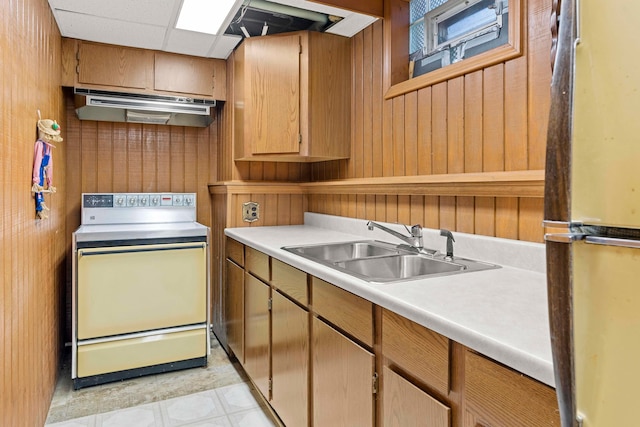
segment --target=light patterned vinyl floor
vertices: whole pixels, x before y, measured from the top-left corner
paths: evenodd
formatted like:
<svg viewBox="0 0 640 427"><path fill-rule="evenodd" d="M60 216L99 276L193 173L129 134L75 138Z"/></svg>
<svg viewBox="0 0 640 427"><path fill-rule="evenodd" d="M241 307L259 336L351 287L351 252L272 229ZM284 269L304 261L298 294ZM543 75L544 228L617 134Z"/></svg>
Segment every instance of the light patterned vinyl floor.
<svg viewBox="0 0 640 427"><path fill-rule="evenodd" d="M180 427L185 426L268 427L277 425L238 365L231 362L214 337L212 341L212 351L206 368L194 368L186 370L142 377L73 391L69 368L70 358L65 359L49 412L46 425L50 427Z"/></svg>

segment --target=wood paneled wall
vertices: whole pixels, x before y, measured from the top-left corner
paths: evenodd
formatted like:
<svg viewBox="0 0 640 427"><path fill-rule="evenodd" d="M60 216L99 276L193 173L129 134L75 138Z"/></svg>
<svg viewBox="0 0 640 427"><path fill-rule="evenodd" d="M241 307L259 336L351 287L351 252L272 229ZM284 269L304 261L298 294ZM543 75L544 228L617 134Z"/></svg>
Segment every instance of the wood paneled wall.
<svg viewBox="0 0 640 427"><path fill-rule="evenodd" d="M217 169L216 154L217 150L220 118L218 111L213 123L207 128L86 121L79 121L74 112L74 100L71 91L65 91L67 114L67 174L66 221L68 233L67 247L71 250L71 233L80 225L81 194L92 192L193 192L197 194L197 221L210 227L212 223L212 206L207 184L216 181ZM71 339L70 288L66 293L66 338ZM68 269L71 262L69 256ZM212 251L212 257L217 255Z"/></svg>
<svg viewBox="0 0 640 427"><path fill-rule="evenodd" d="M197 221L210 227L211 222L211 204L207 185L216 180L217 172L216 152L217 148L219 116L208 128L88 121L78 121L74 111L73 95L68 91L66 97L68 142L67 171L68 188L66 201L67 211L67 228L72 232L78 227L80 220L81 193L96 192L197 192Z"/></svg>
<svg viewBox="0 0 640 427"><path fill-rule="evenodd" d="M44 424L55 385L62 346L61 333L62 293L65 281L66 236L64 203L66 195L65 168L66 147L65 110L60 84L61 52L61 37L47 2L43 0L3 0L0 4L0 291L0 426L40 426ZM38 108L44 118L56 119L61 125L64 140L53 150L54 182L58 192L44 196L49 209L49 219L37 220L31 182Z"/></svg>
<svg viewBox="0 0 640 427"><path fill-rule="evenodd" d="M212 275L211 279L212 291L212 319L214 332L222 345L227 348L226 326L224 322L225 318L225 302L226 258L224 229L230 227L271 226L278 225L298 225L304 222L303 214L307 209L307 197L298 184L276 183L267 184L259 183L235 183L214 185L210 186L212 205ZM249 201L254 201L260 203L260 220L251 223L242 221L242 204Z"/></svg>
<svg viewBox="0 0 640 427"><path fill-rule="evenodd" d="M524 56L390 99L384 100L383 21L379 21L356 35L352 40L354 71L353 81L352 138L351 159L320 163L312 165L311 175L312 181L358 178L531 170L544 170L544 162L550 91L551 72L549 58L551 35L549 28L551 0L531 0L524 2ZM464 232L541 242L544 233L541 226L543 203L541 198L504 198L437 196L310 195L308 208L315 212L364 217L383 221L418 222L432 228L447 228Z"/></svg>

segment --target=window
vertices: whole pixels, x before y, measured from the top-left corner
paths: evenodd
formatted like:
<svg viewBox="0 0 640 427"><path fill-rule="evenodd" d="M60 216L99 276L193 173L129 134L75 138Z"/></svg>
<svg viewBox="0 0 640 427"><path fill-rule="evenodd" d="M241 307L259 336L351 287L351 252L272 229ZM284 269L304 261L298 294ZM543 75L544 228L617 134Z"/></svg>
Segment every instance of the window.
<svg viewBox="0 0 640 427"><path fill-rule="evenodd" d="M413 71L411 76L418 76L508 43L508 0L411 0L410 5L410 61Z"/></svg>

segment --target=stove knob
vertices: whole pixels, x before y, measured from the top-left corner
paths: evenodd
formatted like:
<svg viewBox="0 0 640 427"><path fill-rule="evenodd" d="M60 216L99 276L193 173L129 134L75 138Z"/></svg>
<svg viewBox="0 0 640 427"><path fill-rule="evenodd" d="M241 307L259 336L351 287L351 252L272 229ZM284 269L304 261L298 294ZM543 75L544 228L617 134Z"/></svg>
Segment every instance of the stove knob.
<svg viewBox="0 0 640 427"><path fill-rule="evenodd" d="M130 199L129 201L129 205L132 206L136 205L135 204L135 199Z"/></svg>
<svg viewBox="0 0 640 427"><path fill-rule="evenodd" d="M116 205L121 206L123 206L124 202L124 198L120 197L119 196L116 200Z"/></svg>
<svg viewBox="0 0 640 427"><path fill-rule="evenodd" d="M139 201L140 205L145 206L146 206L147 203L147 199L145 198L141 198Z"/></svg>
<svg viewBox="0 0 640 427"><path fill-rule="evenodd" d="M185 197L184 200L184 205L189 206L193 204L193 201L191 197Z"/></svg>
<svg viewBox="0 0 640 427"><path fill-rule="evenodd" d="M151 198L151 205L156 206L159 204L159 197L155 196Z"/></svg>

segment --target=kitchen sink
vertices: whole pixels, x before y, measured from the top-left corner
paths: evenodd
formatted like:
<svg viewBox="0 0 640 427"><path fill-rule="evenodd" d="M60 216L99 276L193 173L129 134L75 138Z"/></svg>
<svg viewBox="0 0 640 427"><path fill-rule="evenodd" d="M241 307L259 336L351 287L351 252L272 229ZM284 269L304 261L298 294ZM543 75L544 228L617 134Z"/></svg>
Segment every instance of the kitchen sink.
<svg viewBox="0 0 640 427"><path fill-rule="evenodd" d="M388 255L406 253L406 251L393 244L377 241L356 241L352 242L336 243L282 248L298 255L317 261L331 262L331 263L350 260Z"/></svg>
<svg viewBox="0 0 640 427"><path fill-rule="evenodd" d="M380 280L387 280L404 279L428 275L461 271L465 269L465 266L451 262L444 261L417 255L400 255L396 256L388 256L375 259L359 259L341 262L337 263L336 265L355 274Z"/></svg>
<svg viewBox="0 0 640 427"><path fill-rule="evenodd" d="M421 279L429 277L449 275L497 268L501 268L496 265L459 257L449 260L437 251L428 249L420 251L407 245L395 245L390 243L378 241L357 241L353 242L335 243L319 245L297 246L283 247L283 249L331 268L374 283L387 283Z"/></svg>

